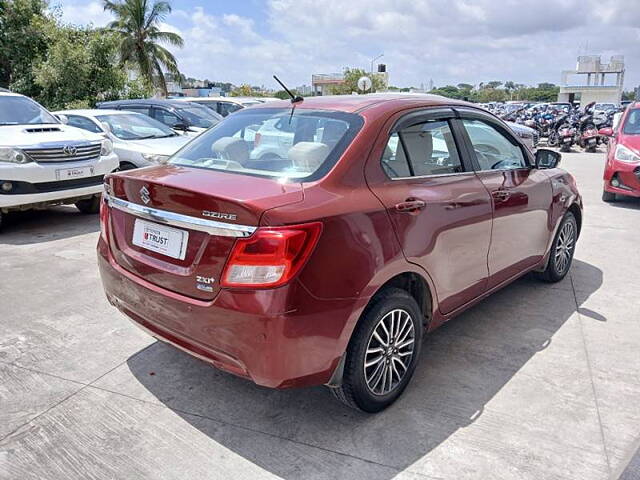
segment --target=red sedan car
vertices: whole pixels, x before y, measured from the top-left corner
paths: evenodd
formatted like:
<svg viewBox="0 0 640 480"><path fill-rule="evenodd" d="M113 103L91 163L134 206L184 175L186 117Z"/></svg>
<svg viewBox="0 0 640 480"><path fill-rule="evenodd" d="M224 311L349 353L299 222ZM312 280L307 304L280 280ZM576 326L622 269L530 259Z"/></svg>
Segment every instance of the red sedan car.
<svg viewBox="0 0 640 480"><path fill-rule="evenodd" d="M167 165L111 174L106 180L97 256L107 299L150 334L224 370L269 387L278 388L326 384L344 404L373 413L391 404L407 386L418 360L423 335L525 273L535 271L544 281L559 281L568 273L582 222L582 202L572 176L557 167L560 154L540 149L535 156L501 120L470 104L434 96L368 96L314 97L303 101L272 103L235 113L182 148Z"/></svg>
<svg viewBox="0 0 640 480"><path fill-rule="evenodd" d="M604 185L602 199L606 202L612 202L616 200L616 194L625 196L640 197L640 103L630 104L623 114L615 130L608 128L604 128L599 131L600 134L611 137L608 144L607 159L604 174Z"/></svg>

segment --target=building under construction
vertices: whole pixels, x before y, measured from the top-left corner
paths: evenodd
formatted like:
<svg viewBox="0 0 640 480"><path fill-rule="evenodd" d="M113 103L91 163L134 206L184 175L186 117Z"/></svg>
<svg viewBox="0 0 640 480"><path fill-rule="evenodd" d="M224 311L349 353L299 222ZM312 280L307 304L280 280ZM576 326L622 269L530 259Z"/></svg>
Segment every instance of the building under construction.
<svg viewBox="0 0 640 480"><path fill-rule="evenodd" d="M580 102L581 107L591 102L612 103L619 105L622 98L625 68L623 56L612 56L608 63L602 63L600 56L579 56L575 70L563 71L558 101L563 102Z"/></svg>

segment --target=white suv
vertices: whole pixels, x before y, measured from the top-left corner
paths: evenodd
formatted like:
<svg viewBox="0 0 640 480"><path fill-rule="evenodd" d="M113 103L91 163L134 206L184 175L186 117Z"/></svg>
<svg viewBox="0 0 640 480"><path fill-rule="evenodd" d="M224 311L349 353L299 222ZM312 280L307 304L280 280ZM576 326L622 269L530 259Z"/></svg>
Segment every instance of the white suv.
<svg viewBox="0 0 640 480"><path fill-rule="evenodd" d="M24 210L34 208L43 208L53 205L74 203L82 213L97 213L104 175L118 168L118 157L113 151L113 142L96 134L63 124L36 102L24 96L0 90L0 228L5 214L13 210Z"/></svg>

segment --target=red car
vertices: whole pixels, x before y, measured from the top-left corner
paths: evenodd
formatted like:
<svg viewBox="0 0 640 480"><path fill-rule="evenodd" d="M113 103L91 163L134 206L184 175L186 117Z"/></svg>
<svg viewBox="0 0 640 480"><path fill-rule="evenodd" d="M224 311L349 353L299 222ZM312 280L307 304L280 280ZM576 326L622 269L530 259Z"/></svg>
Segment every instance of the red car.
<svg viewBox="0 0 640 480"><path fill-rule="evenodd" d="M98 246L99 267L108 300L150 334L220 368L267 387L280 388L326 384L343 403L371 413L390 405L403 392L415 369L423 335L525 273L535 271L544 281L558 281L568 273L582 222L582 202L572 176L557 167L561 154L541 149L534 155L502 121L474 105L434 96L372 96L313 97L302 101L273 103L236 112L177 152L168 165L116 173L107 177L101 212L101 234ZM270 135L255 135L267 124ZM278 143L277 148L264 149L266 142Z"/></svg>
<svg viewBox="0 0 640 480"><path fill-rule="evenodd" d="M611 137L608 144L607 159L604 174L604 185L602 199L606 202L612 202L616 200L616 194L625 196L640 197L640 101L628 107L623 114L615 130L611 128L604 128L599 131L600 135Z"/></svg>

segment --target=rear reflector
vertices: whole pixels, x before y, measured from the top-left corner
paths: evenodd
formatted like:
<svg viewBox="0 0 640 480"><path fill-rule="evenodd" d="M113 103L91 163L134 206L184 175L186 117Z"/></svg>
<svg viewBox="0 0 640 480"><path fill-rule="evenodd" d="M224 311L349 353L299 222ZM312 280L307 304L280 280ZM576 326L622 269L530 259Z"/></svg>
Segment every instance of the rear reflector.
<svg viewBox="0 0 640 480"><path fill-rule="evenodd" d="M108 225L109 211L105 195L101 196L100 205L99 215L100 225L100 232L102 237L105 242L108 242L108 235L107 231Z"/></svg>
<svg viewBox="0 0 640 480"><path fill-rule="evenodd" d="M259 227L250 238L237 239L222 276L221 287L261 288L281 286L290 281L300 270L311 254L316 245L322 229L322 224L318 222L282 227Z"/></svg>

